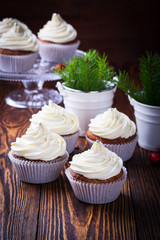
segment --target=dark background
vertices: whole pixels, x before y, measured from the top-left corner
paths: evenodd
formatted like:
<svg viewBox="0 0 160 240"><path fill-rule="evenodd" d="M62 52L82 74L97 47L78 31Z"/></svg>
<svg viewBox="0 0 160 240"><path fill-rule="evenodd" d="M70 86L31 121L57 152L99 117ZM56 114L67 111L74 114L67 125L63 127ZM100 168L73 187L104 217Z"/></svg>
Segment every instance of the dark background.
<svg viewBox="0 0 160 240"><path fill-rule="evenodd" d="M160 53L160 14L159 1L151 0L153 1L123 0L122 1L116 0L68 0L56 0L30 1L32 0L24 1L12 1L8 2L4 0L1 0L0 13L0 20L7 17L17 18L27 24L30 29L36 34L41 27L49 20L50 20L53 12L59 13L67 22L72 24L76 29L78 33L78 37L81 42L79 49L86 51L91 48L97 49L101 53L105 52L108 56L110 62L119 68L123 68L127 62L137 62L140 56L145 53L146 50L150 50Z"/></svg>

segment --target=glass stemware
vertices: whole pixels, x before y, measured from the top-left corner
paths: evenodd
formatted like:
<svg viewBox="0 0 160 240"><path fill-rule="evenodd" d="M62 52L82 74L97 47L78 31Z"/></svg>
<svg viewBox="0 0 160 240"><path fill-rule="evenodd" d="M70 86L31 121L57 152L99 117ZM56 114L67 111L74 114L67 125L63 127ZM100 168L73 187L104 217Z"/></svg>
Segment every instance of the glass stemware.
<svg viewBox="0 0 160 240"><path fill-rule="evenodd" d="M0 78L1 80L12 81L21 81L24 87L19 89L13 90L8 94L5 98L6 103L11 106L21 108L41 108L43 105L48 104L49 100L51 100L55 103L57 104L61 103L62 99L62 97L59 93L59 92L53 89L48 89L43 87L45 81L51 81L58 80L60 79L58 75L54 73L53 72L52 70L56 63L52 63L46 62L42 60L39 58L37 58L36 62L31 70L28 71L24 73L14 73L4 72L0 71Z"/></svg>
<svg viewBox="0 0 160 240"><path fill-rule="evenodd" d="M6 103L11 106L21 108L40 108L44 105L48 104L49 100L57 104L61 103L62 99L61 95L58 92L58 91L51 89L43 88L44 81L40 80L40 81L33 82L27 81L22 81L24 88L25 89L22 88L11 91L5 98Z"/></svg>
<svg viewBox="0 0 160 240"><path fill-rule="evenodd" d="M21 81L24 87L24 88L17 89L13 90L10 92L8 94L5 98L6 103L11 106L19 108L40 108L48 103L51 99L54 103L58 104L62 102L62 97L58 91L54 89L43 88L45 81L51 81L60 80L60 78L57 74L53 72L53 70L54 66L58 63L51 62L47 62L38 57L32 69L24 73L16 73L4 72L0 71L0 80L9 81ZM77 56L81 56L84 52L80 50L76 50L75 55Z"/></svg>

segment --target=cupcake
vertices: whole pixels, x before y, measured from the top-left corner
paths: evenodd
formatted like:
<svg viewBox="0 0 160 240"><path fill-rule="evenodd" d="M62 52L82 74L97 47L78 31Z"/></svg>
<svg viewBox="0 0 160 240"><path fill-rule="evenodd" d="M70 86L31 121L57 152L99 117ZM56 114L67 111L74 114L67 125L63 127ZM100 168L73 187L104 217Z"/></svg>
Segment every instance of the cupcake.
<svg viewBox="0 0 160 240"><path fill-rule="evenodd" d="M30 127L33 128L39 124L41 122L50 132L54 132L60 135L65 139L66 143L66 149L68 153L72 153L74 149L79 135L79 122L78 118L75 114L56 104L49 100L49 104L42 107L42 109L37 113L32 115L31 120L30 118L31 123Z"/></svg>
<svg viewBox="0 0 160 240"><path fill-rule="evenodd" d="M16 23L22 27L23 29L28 30L29 30L28 26L20 21L16 19L10 18L5 18L1 21L0 22L0 38L2 34L9 31L10 29L11 28L12 28L15 23Z"/></svg>
<svg viewBox="0 0 160 240"><path fill-rule="evenodd" d="M6 72L14 72L19 73L24 72L30 69L33 65L38 55L38 43L37 38L29 29L25 29L17 23L15 23L10 29L10 30L2 34L0 38L0 70Z"/></svg>
<svg viewBox="0 0 160 240"><path fill-rule="evenodd" d="M95 118L90 120L90 122L89 127L87 131L86 136L88 143L90 147L97 139L101 141L104 145L105 146L112 151L118 154L118 156L122 158L123 162L131 158L135 149L135 148L137 141L136 126L134 122L130 120L128 116L121 112L120 112L115 108L111 108L101 114L98 114Z"/></svg>
<svg viewBox="0 0 160 240"><path fill-rule="evenodd" d="M54 13L52 16L51 20L46 23L43 27L43 28L39 30L38 34L39 46L39 53L42 59L43 59L50 62L60 63L64 63L64 60L67 61L75 55L75 52L78 47L80 43L80 42L77 38L77 32L72 26L62 19L62 17L58 14Z"/></svg>
<svg viewBox="0 0 160 240"><path fill-rule="evenodd" d="M107 149L98 139L92 146L91 148L79 154L74 155L70 163L70 167L65 170L65 173L72 187L74 193L77 198L82 201L87 203L96 204L102 204L112 202L118 198L127 176L127 172L125 167L123 167L123 162L121 158L116 154Z"/></svg>
<svg viewBox="0 0 160 240"><path fill-rule="evenodd" d="M30 183L34 183L38 184L50 182L56 180L60 174L61 171L65 164L68 159L68 154L66 151L66 145L65 141L62 137L55 133L49 132L42 124L38 124L34 129L28 128L25 135L20 138L16 138L16 142L11 143L11 150L9 153L9 157L13 165L18 176L22 181Z"/></svg>

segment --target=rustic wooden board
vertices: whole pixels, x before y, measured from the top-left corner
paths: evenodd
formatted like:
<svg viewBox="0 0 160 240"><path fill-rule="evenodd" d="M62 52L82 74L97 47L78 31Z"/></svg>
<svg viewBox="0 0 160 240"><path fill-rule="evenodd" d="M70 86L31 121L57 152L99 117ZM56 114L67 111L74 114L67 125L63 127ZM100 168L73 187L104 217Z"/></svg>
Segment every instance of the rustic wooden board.
<svg viewBox="0 0 160 240"><path fill-rule="evenodd" d="M10 107L4 104L4 98L1 102L0 115L0 133L1 137L0 152L0 239L36 239L38 216L39 210L40 192L41 186L24 183L20 181L8 157L8 153L10 149L10 143L15 140L16 136L21 136L25 132L28 125L28 118L30 115L30 111L22 109L21 110Z"/></svg>
<svg viewBox="0 0 160 240"><path fill-rule="evenodd" d="M0 157L0 235L1 239L128 239L159 239L160 235L160 218L159 211L160 207L159 202L160 197L159 192L159 187L160 165L151 165L148 158L149 152L142 149L137 145L136 149L132 158L124 164L128 172L128 177L125 183L120 196L116 201L108 204L97 205L87 204L77 200L65 175L63 169L60 176L56 181L46 184L38 185L24 183L19 180L11 163L8 157L8 152L10 148L10 144L17 136L21 136L26 130L29 125L29 117L38 110L26 109L16 109L5 104L4 99L5 93L13 89L13 84L8 83L7 85L2 82L0 89L0 95L1 99L0 106L0 136L1 140ZM129 104L128 99L122 92L118 90L115 97L114 104L120 111L124 111L130 118L134 119L133 109ZM70 156L70 161L73 154L83 151L88 147L85 138L79 138L76 149ZM68 162L64 169L69 166ZM15 82L15 87L19 86Z"/></svg>

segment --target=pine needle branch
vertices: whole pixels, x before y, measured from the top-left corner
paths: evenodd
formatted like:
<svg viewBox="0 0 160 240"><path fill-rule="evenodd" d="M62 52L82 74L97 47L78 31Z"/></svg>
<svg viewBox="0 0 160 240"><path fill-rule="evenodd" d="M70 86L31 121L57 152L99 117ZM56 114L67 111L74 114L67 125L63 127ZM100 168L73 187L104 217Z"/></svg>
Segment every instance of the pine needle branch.
<svg viewBox="0 0 160 240"><path fill-rule="evenodd" d="M136 100L145 104L157 106L160 106L160 57L157 53L153 54L151 53L153 52L146 52L146 56L142 56L140 59L139 68L139 77L142 88L140 90L140 86L136 86L135 82L130 80L129 74L128 73L124 71L124 72L119 71L119 74L118 79L120 80L114 80L117 85L117 87Z"/></svg>
<svg viewBox="0 0 160 240"><path fill-rule="evenodd" d="M81 90L86 92L91 91L100 91L108 89L113 88L113 78L115 75L114 69L110 66L106 56L105 55L104 53L102 57L101 57L98 51L90 49L86 54L82 54L81 58L76 56L69 61L70 62L65 64L65 68L61 71L56 71L57 74L61 77L64 82L65 86L75 89Z"/></svg>
<svg viewBox="0 0 160 240"><path fill-rule="evenodd" d="M143 92L145 100L145 102L146 102L150 105L160 106L160 57L157 53L153 54L152 53L147 51L146 53L146 57L142 56L140 60L139 69L139 77L143 87Z"/></svg>

